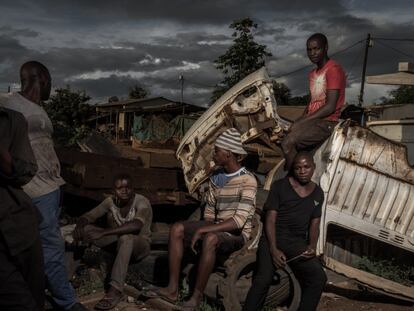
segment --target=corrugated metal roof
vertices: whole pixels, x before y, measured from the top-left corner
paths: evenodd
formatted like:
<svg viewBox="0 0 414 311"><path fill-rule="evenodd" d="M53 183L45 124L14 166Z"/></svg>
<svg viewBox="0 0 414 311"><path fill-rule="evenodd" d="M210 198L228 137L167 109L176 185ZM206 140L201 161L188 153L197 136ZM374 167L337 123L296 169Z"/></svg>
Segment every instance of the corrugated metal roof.
<svg viewBox="0 0 414 311"><path fill-rule="evenodd" d="M163 97L152 97L154 98L134 99L130 99L107 103L95 106L98 112L119 111L150 111L175 110L179 111L183 109L187 112L191 112L204 110L205 108L198 106L186 103L182 103L170 100Z"/></svg>

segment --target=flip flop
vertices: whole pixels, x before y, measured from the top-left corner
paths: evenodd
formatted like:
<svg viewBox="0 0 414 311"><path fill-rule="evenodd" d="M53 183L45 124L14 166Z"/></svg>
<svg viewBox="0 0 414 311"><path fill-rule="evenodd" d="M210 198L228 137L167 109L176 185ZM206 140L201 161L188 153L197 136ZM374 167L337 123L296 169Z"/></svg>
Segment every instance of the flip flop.
<svg viewBox="0 0 414 311"><path fill-rule="evenodd" d="M165 295L160 292L160 289L152 289L154 290L149 290L142 293L142 295L148 298L158 298L168 302L172 304L174 304L177 302L178 298L174 300L169 297Z"/></svg>
<svg viewBox="0 0 414 311"><path fill-rule="evenodd" d="M115 307L121 300L122 299L122 295L121 295L114 297L109 297L105 295L94 307L94 309L99 310L109 310Z"/></svg>

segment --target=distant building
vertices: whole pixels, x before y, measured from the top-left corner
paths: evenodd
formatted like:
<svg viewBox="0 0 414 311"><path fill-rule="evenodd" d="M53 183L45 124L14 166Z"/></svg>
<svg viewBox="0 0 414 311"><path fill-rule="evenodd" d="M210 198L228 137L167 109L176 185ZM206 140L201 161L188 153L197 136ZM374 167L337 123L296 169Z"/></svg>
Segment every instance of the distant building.
<svg viewBox="0 0 414 311"><path fill-rule="evenodd" d="M96 106L96 117L89 121L95 120L95 125L97 130L109 132L116 141L128 139L134 140L139 143L158 143L162 144L169 140L180 139L184 133L194 122L206 108L186 103L182 103L167 99L163 97L151 97L153 98L118 100L112 99L107 103Z"/></svg>

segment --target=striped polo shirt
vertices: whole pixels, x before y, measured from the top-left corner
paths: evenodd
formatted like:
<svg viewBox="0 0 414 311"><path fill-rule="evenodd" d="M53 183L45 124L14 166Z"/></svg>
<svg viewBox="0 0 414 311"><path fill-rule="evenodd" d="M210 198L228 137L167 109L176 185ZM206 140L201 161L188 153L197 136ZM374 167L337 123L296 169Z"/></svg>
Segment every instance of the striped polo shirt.
<svg viewBox="0 0 414 311"><path fill-rule="evenodd" d="M235 221L243 236L246 242L250 238L252 227L252 219L255 212L255 208L257 187L257 181L253 174L252 174L243 168L243 174L238 174L237 176L233 176L221 187L217 186L213 181L214 175L218 173L216 171L210 179L208 188L205 199L207 204L205 209L204 218L207 220L221 222L231 218Z"/></svg>

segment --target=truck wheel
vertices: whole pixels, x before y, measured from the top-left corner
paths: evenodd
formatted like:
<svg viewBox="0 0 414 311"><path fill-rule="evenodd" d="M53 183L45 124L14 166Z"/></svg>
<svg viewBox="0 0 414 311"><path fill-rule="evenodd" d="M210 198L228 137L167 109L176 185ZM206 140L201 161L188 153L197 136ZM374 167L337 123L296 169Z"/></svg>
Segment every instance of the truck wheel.
<svg viewBox="0 0 414 311"><path fill-rule="evenodd" d="M223 281L219 285L219 293L222 299L225 310L234 311L240 311L241 309L248 291L251 285L254 265L256 258L256 254L246 254L226 268L226 276ZM300 299L300 287L298 282L291 271L288 267L285 269L277 271L280 276L280 281L276 284L272 285L266 298L265 306L274 307L278 305L283 305L287 306L289 311L295 311L299 307Z"/></svg>

